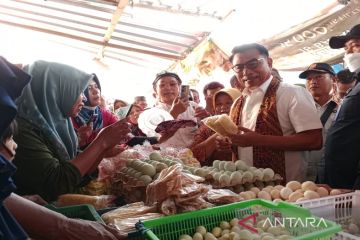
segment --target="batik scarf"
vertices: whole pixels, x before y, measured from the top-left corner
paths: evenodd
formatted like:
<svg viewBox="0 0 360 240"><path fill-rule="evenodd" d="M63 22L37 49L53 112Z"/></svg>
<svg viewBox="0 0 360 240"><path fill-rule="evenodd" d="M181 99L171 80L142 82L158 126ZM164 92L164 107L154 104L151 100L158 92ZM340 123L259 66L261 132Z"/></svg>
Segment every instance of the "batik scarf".
<svg viewBox="0 0 360 240"><path fill-rule="evenodd" d="M56 151L57 155L60 160L70 160L76 156L78 140L70 118L68 114L80 95L85 89L93 75L85 73L73 67L64 64L41 61L37 61L25 68L28 73L32 76L32 82L24 90L23 95L17 100L18 110L18 116L23 120L29 122L41 132L53 146Z"/></svg>
<svg viewBox="0 0 360 240"><path fill-rule="evenodd" d="M93 118L95 118L92 120L93 124L93 131L96 132L103 128L103 118L101 110L99 106L93 107L84 106L77 117L75 117L75 120L79 127L83 125L88 124L90 119Z"/></svg>
<svg viewBox="0 0 360 240"><path fill-rule="evenodd" d="M264 96L263 101L260 107L256 122L255 132L265 135L283 136L283 134L278 117L277 113L276 100L276 92L280 84L280 80L274 77L273 77L267 90ZM286 182L285 159L285 152L282 150L277 150L266 147L258 146L253 146L253 165L258 168L269 168L273 169L276 173L280 174ZM232 108L230 118L231 116L232 121L238 125L240 125L240 122L242 111L246 96L240 96L234 104Z"/></svg>
<svg viewBox="0 0 360 240"><path fill-rule="evenodd" d="M89 93L89 89L87 87L84 91L84 95L85 95L87 99L84 103L85 105L81 110L78 116L74 118L79 127L83 125L88 124L90 119L93 118L92 120L93 124L93 131L95 132L100 131L103 127L103 118L102 113L100 109L100 106L91 106ZM93 76L92 80L96 82L97 85L101 92L101 87L100 82L98 78L94 73Z"/></svg>

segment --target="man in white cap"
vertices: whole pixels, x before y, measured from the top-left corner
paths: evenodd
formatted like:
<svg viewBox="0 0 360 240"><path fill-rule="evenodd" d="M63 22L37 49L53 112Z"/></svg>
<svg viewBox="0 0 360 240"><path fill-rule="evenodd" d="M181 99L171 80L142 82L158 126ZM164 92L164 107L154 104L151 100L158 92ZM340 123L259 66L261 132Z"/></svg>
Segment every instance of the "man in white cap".
<svg viewBox="0 0 360 240"><path fill-rule="evenodd" d="M351 91L346 94L333 124L328 132L325 144L325 175L326 181L331 187L351 189L360 189L360 84L356 84ZM331 37L329 43L330 47L335 49L344 47L345 52L344 61L350 71L355 73L357 78L357 83L359 82L360 76L360 24L353 27L346 35Z"/></svg>

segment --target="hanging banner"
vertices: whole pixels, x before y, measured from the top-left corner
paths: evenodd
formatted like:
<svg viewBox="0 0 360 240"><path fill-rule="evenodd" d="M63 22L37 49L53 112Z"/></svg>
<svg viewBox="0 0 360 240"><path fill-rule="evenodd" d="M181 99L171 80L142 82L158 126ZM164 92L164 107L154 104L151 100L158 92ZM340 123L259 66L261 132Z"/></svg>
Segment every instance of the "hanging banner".
<svg viewBox="0 0 360 240"><path fill-rule="evenodd" d="M265 46L269 49L270 55L274 61L274 67L279 70L286 71L295 70L300 71L307 67L314 62L326 62L330 64L342 62L343 49L331 49L328 44L330 37L345 34L353 26L360 23L360 0L351 0L348 4L337 11L333 12L334 8L325 10L321 15L287 30L269 39L264 40L259 43Z"/></svg>
<svg viewBox="0 0 360 240"><path fill-rule="evenodd" d="M192 86L196 86L201 79L211 78L215 71L221 69L224 73L229 71L231 68L231 64L228 60L228 56L219 49L215 43L210 40L206 40L197 46L185 59L178 62L170 68L173 71L177 72L180 76L184 76L184 79L188 79L186 83Z"/></svg>

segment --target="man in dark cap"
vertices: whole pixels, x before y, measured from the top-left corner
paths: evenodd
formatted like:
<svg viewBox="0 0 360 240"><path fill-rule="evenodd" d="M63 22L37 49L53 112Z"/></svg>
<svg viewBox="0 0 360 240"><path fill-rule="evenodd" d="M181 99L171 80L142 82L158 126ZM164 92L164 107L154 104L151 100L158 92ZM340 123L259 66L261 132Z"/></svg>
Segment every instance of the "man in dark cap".
<svg viewBox="0 0 360 240"><path fill-rule="evenodd" d="M344 98L346 94L349 90L350 89L354 87L356 82L356 78L355 73L349 71L351 70L347 69L343 69L336 74L336 92L338 100L340 101Z"/></svg>
<svg viewBox="0 0 360 240"><path fill-rule="evenodd" d="M353 89L346 94L334 122L327 135L325 146L325 175L326 181L331 187L353 189L360 189L360 103L360 84L355 84ZM345 52L344 61L351 72L356 73L357 83L359 82L360 60L360 23L351 29L346 35L332 37L329 42L330 47L335 49L344 47Z"/></svg>
<svg viewBox="0 0 360 240"><path fill-rule="evenodd" d="M334 119L335 119L336 113L337 104L333 97L333 92L335 80L335 73L330 65L326 63L314 63L309 66L307 70L303 72L299 75L299 78L306 79L306 88L310 93L314 99L317 112L323 126L322 136L323 138L323 142L325 142L326 137L328 129L330 128ZM309 151L307 171L306 176L307 180L316 181L319 183L324 183L324 173L325 165L323 157L324 148L317 150Z"/></svg>

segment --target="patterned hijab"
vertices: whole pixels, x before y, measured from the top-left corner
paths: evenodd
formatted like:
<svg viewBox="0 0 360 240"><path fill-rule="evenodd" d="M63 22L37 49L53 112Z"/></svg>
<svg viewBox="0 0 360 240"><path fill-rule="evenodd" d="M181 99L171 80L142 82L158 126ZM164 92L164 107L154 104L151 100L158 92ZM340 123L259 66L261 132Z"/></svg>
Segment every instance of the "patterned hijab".
<svg viewBox="0 0 360 240"><path fill-rule="evenodd" d="M31 84L26 87L23 94L17 101L18 109L18 116L29 122L40 130L44 136L46 136L57 152L58 156L61 160L70 160L76 155L77 145L77 138L72 124L70 119L67 115L80 95L85 89L93 75L85 73L73 67L64 64L42 61L37 61L26 67L26 71L32 76Z"/></svg>

